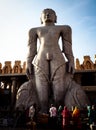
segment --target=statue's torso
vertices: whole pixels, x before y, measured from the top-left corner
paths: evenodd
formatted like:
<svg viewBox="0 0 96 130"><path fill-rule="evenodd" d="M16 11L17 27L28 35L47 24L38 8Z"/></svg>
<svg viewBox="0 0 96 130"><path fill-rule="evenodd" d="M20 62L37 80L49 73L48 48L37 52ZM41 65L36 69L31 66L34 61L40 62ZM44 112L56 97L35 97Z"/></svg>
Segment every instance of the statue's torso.
<svg viewBox="0 0 96 130"><path fill-rule="evenodd" d="M40 43L40 47L39 47L37 55L34 62L35 64L36 65L43 69L44 72L47 73L48 73L48 69L49 62L50 60L50 65L52 73L54 73L58 67L59 68L61 65L65 64L65 60L61 50L58 41L59 43L59 39L61 35L61 33L65 33L63 32L64 27L62 26L43 26L45 27L36 28L35 32L36 32L37 35Z"/></svg>

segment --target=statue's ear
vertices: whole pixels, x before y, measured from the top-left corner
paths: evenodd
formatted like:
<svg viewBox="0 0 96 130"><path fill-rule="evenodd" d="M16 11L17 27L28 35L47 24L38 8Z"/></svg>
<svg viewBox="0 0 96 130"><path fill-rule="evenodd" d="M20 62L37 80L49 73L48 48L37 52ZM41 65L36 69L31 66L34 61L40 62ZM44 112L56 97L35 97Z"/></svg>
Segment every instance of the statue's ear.
<svg viewBox="0 0 96 130"><path fill-rule="evenodd" d="M57 16L55 16L55 23L57 23Z"/></svg>
<svg viewBox="0 0 96 130"><path fill-rule="evenodd" d="M41 24L43 24L42 18L40 17Z"/></svg>

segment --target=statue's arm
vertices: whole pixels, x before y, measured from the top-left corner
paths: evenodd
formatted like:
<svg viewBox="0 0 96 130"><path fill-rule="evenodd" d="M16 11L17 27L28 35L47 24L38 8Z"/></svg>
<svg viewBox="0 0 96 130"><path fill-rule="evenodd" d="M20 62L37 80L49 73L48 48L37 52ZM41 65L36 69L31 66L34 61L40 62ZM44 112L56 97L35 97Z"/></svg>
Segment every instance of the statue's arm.
<svg viewBox="0 0 96 130"><path fill-rule="evenodd" d="M35 29L31 29L29 32L29 36L28 45L28 49L27 62L27 76L30 78L33 74L34 72L32 62L34 58L37 53L37 37L36 30Z"/></svg>
<svg viewBox="0 0 96 130"><path fill-rule="evenodd" d="M74 67L75 69L74 62L74 58L72 48L72 30L70 26L64 26L64 28L62 32L62 51L65 55L68 61L68 72L74 73L74 69L75 71Z"/></svg>

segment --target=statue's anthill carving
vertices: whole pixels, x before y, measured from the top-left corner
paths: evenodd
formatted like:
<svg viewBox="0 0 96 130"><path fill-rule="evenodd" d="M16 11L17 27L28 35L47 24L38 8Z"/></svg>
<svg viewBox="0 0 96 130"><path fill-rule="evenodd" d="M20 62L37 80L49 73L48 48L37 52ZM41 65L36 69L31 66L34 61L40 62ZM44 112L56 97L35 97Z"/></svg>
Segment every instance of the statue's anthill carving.
<svg viewBox="0 0 96 130"><path fill-rule="evenodd" d="M29 34L29 39L28 43L29 53L27 59L27 76L29 77L29 81L23 84L18 91L17 96L16 107L20 107L20 105L24 105L25 107L26 108L34 103L36 103L37 106L40 112L47 113L49 108L50 103L55 103L56 106L62 105L66 105L70 110L73 106L78 106L79 108L83 108L86 104L90 104L85 93L78 84L74 81L73 82L74 64L74 58L72 50L72 30L70 26L66 25L55 25L57 18L55 11L51 9L44 9L41 15L41 24L44 26L30 29ZM60 38L61 36L62 42L62 51L60 48L58 42ZM37 53L37 39L39 39L40 45ZM64 57L63 54L65 55L68 61L66 62Z"/></svg>

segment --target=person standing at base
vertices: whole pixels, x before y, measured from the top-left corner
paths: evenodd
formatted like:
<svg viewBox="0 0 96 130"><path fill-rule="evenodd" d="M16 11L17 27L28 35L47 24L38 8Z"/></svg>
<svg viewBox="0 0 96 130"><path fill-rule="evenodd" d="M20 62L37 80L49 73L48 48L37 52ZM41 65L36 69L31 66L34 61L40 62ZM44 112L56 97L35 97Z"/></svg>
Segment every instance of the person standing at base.
<svg viewBox="0 0 96 130"><path fill-rule="evenodd" d="M30 127L32 127L32 130L35 130L36 128L36 117L35 119L36 113L36 107L34 103L31 107L30 105L29 111L30 123L31 123Z"/></svg>
<svg viewBox="0 0 96 130"><path fill-rule="evenodd" d="M33 121L35 114L35 109L33 105L31 107L30 105L29 112L29 116L31 120L32 121Z"/></svg>
<svg viewBox="0 0 96 130"><path fill-rule="evenodd" d="M93 130L93 126L94 128L96 125L96 110L95 105L92 105L90 108L90 110L88 114L89 116L89 121L90 129Z"/></svg>
<svg viewBox="0 0 96 130"><path fill-rule="evenodd" d="M63 118L62 123L62 127L67 129L67 127L68 129L70 125L71 115L70 111L68 110L66 106L64 106L64 108L62 112L62 116Z"/></svg>
<svg viewBox="0 0 96 130"><path fill-rule="evenodd" d="M62 118L63 120L62 116L62 112L63 108L61 104L58 108L57 119L57 123L58 129L61 129L62 127Z"/></svg>
<svg viewBox="0 0 96 130"><path fill-rule="evenodd" d="M57 109L52 103L51 106L49 109L49 116L50 114L49 119L49 123L51 126L52 127L56 127L57 121Z"/></svg>
<svg viewBox="0 0 96 130"><path fill-rule="evenodd" d="M73 124L75 129L80 130L82 129L82 127L80 118L81 114L80 116L80 111L78 107L76 106L73 111L72 116Z"/></svg>

